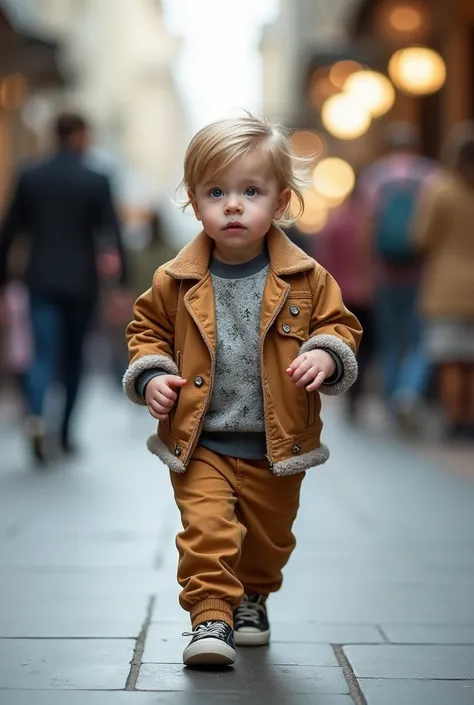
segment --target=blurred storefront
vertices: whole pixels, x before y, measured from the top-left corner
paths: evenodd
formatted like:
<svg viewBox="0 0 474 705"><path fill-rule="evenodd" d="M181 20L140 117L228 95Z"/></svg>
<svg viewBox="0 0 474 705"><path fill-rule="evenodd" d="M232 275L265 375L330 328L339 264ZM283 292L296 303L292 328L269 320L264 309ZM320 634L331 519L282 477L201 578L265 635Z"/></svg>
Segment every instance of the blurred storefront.
<svg viewBox="0 0 474 705"><path fill-rule="evenodd" d="M394 109L390 117L394 119L407 119L421 126L423 150L428 156L439 156L439 149L447 133L453 126L462 121L474 118L474 3L469 0L370 0L365 0L358 5L350 23L350 37L356 43L370 43L374 46L373 67L391 73L391 77L401 83ZM425 80L427 84L426 94L418 90L416 83L418 71L420 81ZM411 71L412 82L404 80L403 72ZM429 85L432 80L432 91Z"/></svg>
<svg viewBox="0 0 474 705"><path fill-rule="evenodd" d="M19 6L13 14L11 5L4 0L0 0L0 211L2 208L12 173L18 161L35 153L38 148L38 137L28 126L24 118L26 108L30 99L42 91L53 91L63 86L63 77L60 70L58 57L59 45L34 32L20 19Z"/></svg>

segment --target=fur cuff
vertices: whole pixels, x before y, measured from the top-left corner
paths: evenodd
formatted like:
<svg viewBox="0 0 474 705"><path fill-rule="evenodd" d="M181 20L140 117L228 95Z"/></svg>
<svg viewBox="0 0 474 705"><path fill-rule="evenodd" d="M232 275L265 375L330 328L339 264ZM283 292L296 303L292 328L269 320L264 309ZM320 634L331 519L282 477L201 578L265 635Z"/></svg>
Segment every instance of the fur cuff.
<svg viewBox="0 0 474 705"><path fill-rule="evenodd" d="M358 366L356 357L349 346L340 338L336 336L328 334L322 334L313 336L302 345L299 353L300 355L315 349L324 349L337 355L342 363L343 369L343 375L339 381L332 385L322 384L318 391L327 395L336 395L344 393L353 385L357 378L358 372Z"/></svg>
<svg viewBox="0 0 474 705"><path fill-rule="evenodd" d="M163 355L146 355L138 359L129 366L124 375L122 384L125 393L131 401L139 405L146 405L145 400L138 393L135 386L138 378L144 371L152 369L158 369L163 370L167 373L173 375L179 375L179 371L176 365L172 359Z"/></svg>
<svg viewBox="0 0 474 705"><path fill-rule="evenodd" d="M171 470L177 473L181 474L185 472L186 468L180 460L170 452L164 442L161 440L157 434L153 434L148 438L147 445L148 450L153 454L159 457L166 466Z"/></svg>
<svg viewBox="0 0 474 705"><path fill-rule="evenodd" d="M284 476L296 474L304 471L316 466L324 464L329 459L329 450L327 446L322 443L319 448L299 456L292 457L286 460L281 461L274 464L273 471L276 476Z"/></svg>

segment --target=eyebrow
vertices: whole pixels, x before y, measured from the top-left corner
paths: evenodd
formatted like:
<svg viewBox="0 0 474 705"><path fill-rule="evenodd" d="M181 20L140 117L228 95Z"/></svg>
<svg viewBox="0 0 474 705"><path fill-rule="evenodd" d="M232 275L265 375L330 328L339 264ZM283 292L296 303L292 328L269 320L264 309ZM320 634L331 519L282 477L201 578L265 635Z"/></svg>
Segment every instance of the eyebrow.
<svg viewBox="0 0 474 705"><path fill-rule="evenodd" d="M243 183L258 183L258 182L262 184L266 183L266 179L264 177L253 175L248 175L238 179ZM221 181L221 177L218 175L215 179L209 180L200 185L204 188L217 185Z"/></svg>

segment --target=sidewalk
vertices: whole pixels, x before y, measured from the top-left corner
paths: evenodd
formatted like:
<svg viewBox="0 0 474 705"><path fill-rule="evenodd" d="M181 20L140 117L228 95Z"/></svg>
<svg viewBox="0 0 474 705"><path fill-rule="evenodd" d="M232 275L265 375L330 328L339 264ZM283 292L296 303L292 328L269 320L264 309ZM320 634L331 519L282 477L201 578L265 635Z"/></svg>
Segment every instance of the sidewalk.
<svg viewBox="0 0 474 705"><path fill-rule="evenodd" d="M186 641L180 634L190 627L177 602L175 534L179 527L165 468L145 450L144 440L154 424L142 409L134 409L101 381L92 382L81 431L86 451L80 460L39 473L29 469L20 436L3 424L0 442L0 705L307 705L474 705L474 481L446 470L427 455L390 438L345 429L333 403L328 405L325 438L333 453L329 464L307 474L296 530L299 544L287 569L284 589L269 602L274 637L270 649L240 650L235 669L217 672L196 672L182 668L181 657Z"/></svg>

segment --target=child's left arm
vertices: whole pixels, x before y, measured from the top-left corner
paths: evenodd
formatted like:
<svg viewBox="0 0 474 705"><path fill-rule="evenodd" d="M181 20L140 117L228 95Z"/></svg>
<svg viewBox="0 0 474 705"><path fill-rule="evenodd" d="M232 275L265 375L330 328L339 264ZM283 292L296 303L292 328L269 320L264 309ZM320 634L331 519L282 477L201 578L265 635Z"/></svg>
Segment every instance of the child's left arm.
<svg viewBox="0 0 474 705"><path fill-rule="evenodd" d="M335 280L319 265L309 277L313 298L309 335L308 340L302 345L299 355L292 363L286 372L298 386L304 386L308 392L320 388L321 392L330 395L336 395L347 391L357 378L357 365L356 354L362 335L362 329L358 320L344 305L340 289Z"/></svg>

